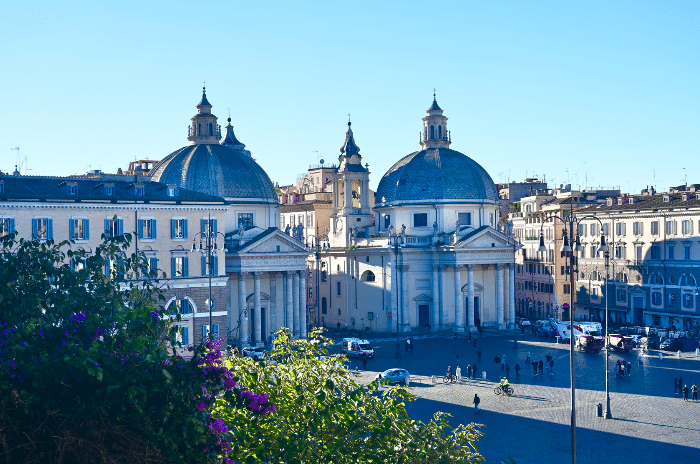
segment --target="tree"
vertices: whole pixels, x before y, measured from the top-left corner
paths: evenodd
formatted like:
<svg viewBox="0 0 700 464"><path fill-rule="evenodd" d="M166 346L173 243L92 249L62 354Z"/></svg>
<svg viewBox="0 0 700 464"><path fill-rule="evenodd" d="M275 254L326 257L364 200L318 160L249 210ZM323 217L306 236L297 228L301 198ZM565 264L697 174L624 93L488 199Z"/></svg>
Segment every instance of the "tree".
<svg viewBox="0 0 700 464"><path fill-rule="evenodd" d="M309 341L291 339L284 330L277 334L277 347L265 361L256 362L249 358L231 356L228 361L231 370L236 373L236 381L264 395L264 400L275 405L274 414L253 416L249 410L233 407L224 397L218 401L212 416L222 419L235 440L229 457L237 462L250 463L264 462L405 463L474 463L484 461L477 449L477 441L482 435L474 424L451 429L444 414L436 413L433 420L427 423L409 419L404 403L415 398L403 388L382 389L377 383L362 386L353 380L350 372L343 366L344 356L329 356L325 347L332 342L321 336L321 330L311 332Z"/></svg>

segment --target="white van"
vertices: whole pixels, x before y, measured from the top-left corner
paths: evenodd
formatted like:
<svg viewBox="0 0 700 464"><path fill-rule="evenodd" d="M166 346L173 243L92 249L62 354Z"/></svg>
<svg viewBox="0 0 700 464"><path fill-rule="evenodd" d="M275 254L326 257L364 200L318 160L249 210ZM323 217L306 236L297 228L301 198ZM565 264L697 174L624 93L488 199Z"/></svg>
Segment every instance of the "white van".
<svg viewBox="0 0 700 464"><path fill-rule="evenodd" d="M374 358L374 351L371 347L368 341L356 338L344 338L342 341L342 352L349 356L353 356L358 357L365 356L369 358Z"/></svg>

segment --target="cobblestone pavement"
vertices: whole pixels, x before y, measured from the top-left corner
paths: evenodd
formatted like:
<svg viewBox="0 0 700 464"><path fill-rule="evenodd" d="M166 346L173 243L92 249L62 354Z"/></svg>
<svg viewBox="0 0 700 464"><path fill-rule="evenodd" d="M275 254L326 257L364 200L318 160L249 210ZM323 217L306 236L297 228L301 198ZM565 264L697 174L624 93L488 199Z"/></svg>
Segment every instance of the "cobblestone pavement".
<svg viewBox="0 0 700 464"><path fill-rule="evenodd" d="M377 373L392 367L404 367L412 374L411 391L418 399L407 406L411 417L428 421L437 410L453 414L450 424L478 422L485 435L479 443L480 451L490 463L500 463L511 456L518 464L555 464L571 462L571 398L568 344L558 344L535 336L518 334L518 348L514 349L513 334L485 331L483 338L477 338L477 346L482 352L478 380L465 380L460 384L443 384L441 380L449 364L454 370L458 354L463 373L467 364L476 363L477 351L462 333L455 345L451 331L414 337L414 354L403 354L406 336L402 335L399 346L400 358L396 358L396 339L384 334L371 341L375 349L375 359L368 361L367 371L362 371L362 362L351 360L353 368L359 368L358 379L364 383L373 380ZM576 391L576 441L578 463L700 463L700 402L684 402L681 395L674 394L673 378L682 375L684 385L700 384L700 358L693 353L665 354L662 360L655 349L640 357L640 352L610 353L611 368L619 358L632 363L631 376L617 379L611 369L610 389L612 419L597 417L597 404L602 403L605 412L605 354L575 353ZM515 392L512 397L496 396L493 391L503 373L493 360L497 356L504 356L511 368L509 377ZM538 361L550 353L555 361L553 374L535 375L525 361L528 350L532 359ZM476 392L481 399L481 414L475 416L472 401ZM523 369L517 377L514 368L516 361ZM438 384L431 383L431 375L438 377ZM486 380L480 379L485 370Z"/></svg>

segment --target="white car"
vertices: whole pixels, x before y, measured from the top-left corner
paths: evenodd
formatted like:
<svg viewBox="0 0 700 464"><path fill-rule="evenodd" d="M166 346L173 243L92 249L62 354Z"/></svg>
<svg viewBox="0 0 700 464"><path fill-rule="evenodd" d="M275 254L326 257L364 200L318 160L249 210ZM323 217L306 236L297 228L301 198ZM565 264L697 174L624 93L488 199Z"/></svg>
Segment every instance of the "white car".
<svg viewBox="0 0 700 464"><path fill-rule="evenodd" d="M250 357L257 361L262 361L265 355L265 350L263 347L259 347L247 346L242 349L243 356Z"/></svg>

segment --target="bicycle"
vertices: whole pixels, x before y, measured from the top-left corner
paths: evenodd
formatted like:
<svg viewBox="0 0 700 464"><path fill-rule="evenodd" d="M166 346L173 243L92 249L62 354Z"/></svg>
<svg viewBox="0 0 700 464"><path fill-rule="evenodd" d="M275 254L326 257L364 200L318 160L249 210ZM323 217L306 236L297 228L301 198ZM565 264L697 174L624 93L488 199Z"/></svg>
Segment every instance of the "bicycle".
<svg viewBox="0 0 700 464"><path fill-rule="evenodd" d="M448 383L456 383L457 381L457 379L455 375L447 375L443 377L443 383L447 384Z"/></svg>
<svg viewBox="0 0 700 464"><path fill-rule="evenodd" d="M504 393L509 396L513 395L514 391L514 389L509 385L507 386L503 386L505 387L498 386L494 388L494 392L496 395L500 395Z"/></svg>

